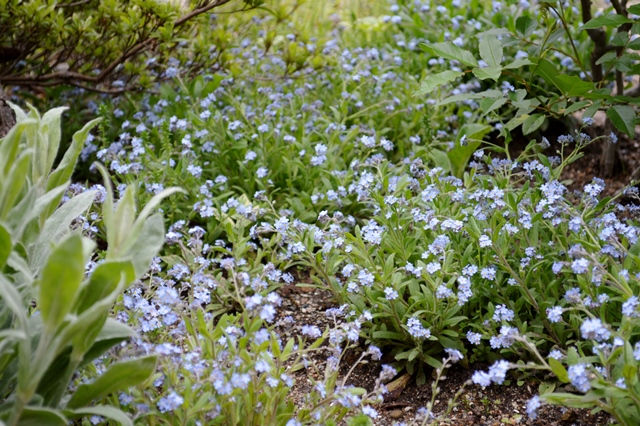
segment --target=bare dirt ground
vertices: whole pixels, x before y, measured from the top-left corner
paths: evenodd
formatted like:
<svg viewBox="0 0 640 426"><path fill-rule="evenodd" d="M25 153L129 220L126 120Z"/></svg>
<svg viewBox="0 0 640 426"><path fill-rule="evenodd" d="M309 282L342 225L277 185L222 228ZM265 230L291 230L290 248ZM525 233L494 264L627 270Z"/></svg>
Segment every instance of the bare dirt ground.
<svg viewBox="0 0 640 426"><path fill-rule="evenodd" d="M539 381L532 379L519 386L512 380L512 384L483 388L473 384L466 387L448 418L442 425L467 426L533 425L538 426L590 426L605 425L611 423L609 417L601 413L593 416L588 410L576 410L553 406L543 406L538 411L538 419L534 420L529 419L526 414L526 404L531 397L537 394ZM279 290L284 302L279 313L281 319L289 315L296 321L293 326L280 325L277 330L283 338L299 336L301 325L316 325L323 329L330 325L331 320L324 314L327 308L336 306L329 291L288 286ZM432 375L428 374L429 379L425 385L418 386L413 378L398 392L386 397L384 402L376 407L380 416L373 423L380 426L408 423L415 418L418 409L425 406L431 399ZM434 411L436 415L446 410L448 402L469 378L476 369L485 369L487 365L473 365L468 369L456 364L446 373L447 379L440 382L440 391L435 400ZM351 375L347 383L371 391L380 371L381 362L359 365ZM291 395L293 402L299 404L312 387L310 379L321 379L308 370L301 370L295 374L296 383ZM352 350L346 357L348 367L358 358L364 347ZM316 362L322 364L324 359L318 355ZM346 367L340 374L346 374Z"/></svg>

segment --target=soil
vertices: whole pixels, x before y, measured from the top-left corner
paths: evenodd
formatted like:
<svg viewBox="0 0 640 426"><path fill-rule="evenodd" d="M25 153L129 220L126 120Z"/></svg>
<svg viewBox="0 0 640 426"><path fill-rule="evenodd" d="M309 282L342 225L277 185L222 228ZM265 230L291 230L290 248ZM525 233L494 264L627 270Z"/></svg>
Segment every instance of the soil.
<svg viewBox="0 0 640 426"><path fill-rule="evenodd" d="M538 419L532 420L526 415L526 406L529 399L537 393L539 381L530 380L519 386L512 380L510 385L495 385L485 388L472 384L467 386L459 397L447 420L441 425L468 426L530 425L535 426L594 426L611 424L611 418L603 413L593 414L588 410L545 405L538 410ZM289 285L278 290L284 301L279 312L277 331L284 339L298 336L303 325L316 325L323 330L332 322L325 314L326 308L337 307L330 292L320 289ZM380 415L373 423L381 426L410 422L415 419L417 410L431 401L433 377L430 373L426 385L419 386L412 377L400 391L386 396L383 403L374 407ZM460 365L455 365L446 372L447 378L439 383L440 391L436 397L433 410L436 416L447 409L448 402L477 369L486 369L487 365L473 365L467 369ZM355 367L346 383L372 391L382 363L369 362ZM296 382L289 397L298 406L313 387L310 379L320 380L314 371L302 370L295 373ZM365 347L353 349L345 357L346 361L340 375L344 376ZM290 315L296 322L288 326L283 319ZM319 355L313 359L320 366L323 362L323 356Z"/></svg>

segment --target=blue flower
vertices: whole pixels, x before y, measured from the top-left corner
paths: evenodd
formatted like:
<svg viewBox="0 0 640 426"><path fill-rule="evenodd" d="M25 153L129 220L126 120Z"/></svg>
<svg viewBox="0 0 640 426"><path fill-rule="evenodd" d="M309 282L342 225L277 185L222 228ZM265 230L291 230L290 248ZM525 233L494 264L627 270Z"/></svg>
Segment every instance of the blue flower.
<svg viewBox="0 0 640 426"><path fill-rule="evenodd" d="M526 410L529 417L535 420L537 417L537 411L541 404L539 397L539 396L535 395L528 401Z"/></svg>
<svg viewBox="0 0 640 426"><path fill-rule="evenodd" d="M581 392L585 393L589 391L591 387L587 369L588 364L577 364L568 367L568 376L573 386L577 388Z"/></svg>

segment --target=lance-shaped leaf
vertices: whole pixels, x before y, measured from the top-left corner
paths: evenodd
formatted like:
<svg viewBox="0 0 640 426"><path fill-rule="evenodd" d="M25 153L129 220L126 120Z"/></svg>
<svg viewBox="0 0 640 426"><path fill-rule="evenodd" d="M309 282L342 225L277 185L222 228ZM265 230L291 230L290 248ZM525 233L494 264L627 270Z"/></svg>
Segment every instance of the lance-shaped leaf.
<svg viewBox="0 0 640 426"><path fill-rule="evenodd" d="M416 95L421 95L429 93L438 87L442 85L452 81L458 78L464 74L463 72L459 72L448 70L435 74L431 74L426 76L422 82L421 87L416 93Z"/></svg>
<svg viewBox="0 0 640 426"><path fill-rule="evenodd" d="M606 115L611 121L617 129L625 133L632 138L635 132L636 112L632 107L623 105L616 105L611 107L607 110Z"/></svg>
<svg viewBox="0 0 640 426"><path fill-rule="evenodd" d="M446 59L455 60L465 65L473 67L477 67L478 63L472 53L467 50L462 49L450 42L443 42L441 43L427 44L426 48L431 51L435 55Z"/></svg>
<svg viewBox="0 0 640 426"><path fill-rule="evenodd" d="M89 384L84 384L79 386L67 404L67 408L74 409L87 405L93 401L108 395L114 392L127 389L132 386L136 385L147 379L155 370L157 360L156 356L150 356L117 363L112 366L104 373Z"/></svg>
<svg viewBox="0 0 640 426"><path fill-rule="evenodd" d="M27 406L23 411L18 421L18 425L23 426L65 426L69 423L67 419L60 411L49 408L36 406Z"/></svg>
<svg viewBox="0 0 640 426"><path fill-rule="evenodd" d="M95 196L96 191L87 191L74 197L59 208L45 221L44 225L35 242L29 248L29 264L33 271L39 271L51 250L50 246L51 242L58 241L66 234L70 232L70 226L73 220L85 212L91 205Z"/></svg>
<svg viewBox="0 0 640 426"><path fill-rule="evenodd" d="M53 249L43 269L38 283L39 289L39 296L37 302L42 318L43 326L48 332L52 332L60 325L71 308L76 297L84 276L84 268L87 260L83 238L80 234L74 232Z"/></svg>
<svg viewBox="0 0 640 426"><path fill-rule="evenodd" d="M95 125L102 120L98 118L89 122L79 131L73 135L71 144L65 153L57 168L48 176L47 185L46 187L47 191L69 182L79 156L81 152L88 134ZM49 216L53 210L57 209L61 196L52 201L47 208L43 216L45 218Z"/></svg>
<svg viewBox="0 0 640 426"><path fill-rule="evenodd" d="M13 244L12 242L11 235L4 226L0 223L0 270L2 270L5 264L11 253Z"/></svg>
<svg viewBox="0 0 640 426"><path fill-rule="evenodd" d="M616 14L610 14L592 19L585 24L580 27L581 30L595 29L603 27L618 27L624 24L629 23L633 23L634 21L624 16Z"/></svg>
<svg viewBox="0 0 640 426"><path fill-rule="evenodd" d="M64 413L70 418L79 418L87 416L101 416L116 421L121 426L133 426L132 420L122 411L114 407L98 405L98 406L85 407L73 410L65 410Z"/></svg>
<svg viewBox="0 0 640 426"><path fill-rule="evenodd" d="M481 58L491 67L499 67L502 61L503 52L503 48L501 43L495 35L489 34L484 34L481 39L479 45L479 49Z"/></svg>

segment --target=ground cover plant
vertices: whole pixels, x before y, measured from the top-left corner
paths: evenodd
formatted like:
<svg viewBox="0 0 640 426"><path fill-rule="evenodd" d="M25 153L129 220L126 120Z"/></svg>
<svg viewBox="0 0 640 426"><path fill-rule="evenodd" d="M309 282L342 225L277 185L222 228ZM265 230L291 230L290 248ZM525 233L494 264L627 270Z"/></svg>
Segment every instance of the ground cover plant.
<svg viewBox="0 0 640 426"><path fill-rule="evenodd" d="M498 385L537 388L524 410L533 423L544 404L608 413L617 424L636 424L640 415L640 341L638 336L640 261L637 192L633 183L613 194L596 174L578 186L565 175L590 150L635 138L635 97L613 90L621 77L635 75L636 9L600 9L586 1L591 19L571 4L458 0L447 2L290 2L256 3L254 11L200 16L189 30L192 40L173 40L183 49L142 51L136 60L152 68L145 89L110 97L80 88L56 87L31 98L43 109L66 102L71 112L67 129L60 129L61 107L42 114L24 102L24 88L9 87L18 124L0 142L0 227L1 247L0 420L5 424L99 424L224 425L393 424L386 407L410 380L431 390L424 406L405 418L407 424L448 424L469 390ZM303 323L281 309L296 285L331 294L321 323ZM470 372L444 406L437 404L442 384L461 371ZM601 28L613 47L601 57L592 56L593 31ZM207 7L151 2L139 6L165 8ZM597 110L610 120L601 128L593 123ZM369 382L358 381L357 370L368 368ZM597 64L612 72L595 79Z"/></svg>

